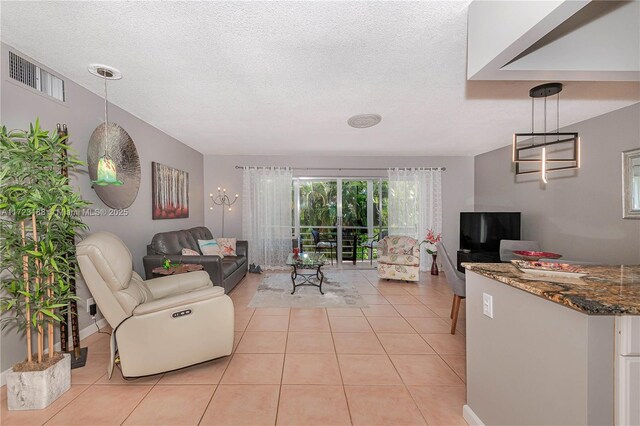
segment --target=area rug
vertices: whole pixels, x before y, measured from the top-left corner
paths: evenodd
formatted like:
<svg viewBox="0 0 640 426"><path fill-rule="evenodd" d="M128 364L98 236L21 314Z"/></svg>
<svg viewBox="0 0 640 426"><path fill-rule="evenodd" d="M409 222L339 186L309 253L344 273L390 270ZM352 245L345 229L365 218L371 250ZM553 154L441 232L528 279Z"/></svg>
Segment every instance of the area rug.
<svg viewBox="0 0 640 426"><path fill-rule="evenodd" d="M333 308L366 307L367 303L359 294L354 284L348 278L337 273L326 272L322 287L324 295L320 294L318 287L307 286L297 287L295 293L291 295L292 285L290 274L286 273L269 273L263 277L253 298L248 306L252 308L278 308L282 307L305 308Z"/></svg>

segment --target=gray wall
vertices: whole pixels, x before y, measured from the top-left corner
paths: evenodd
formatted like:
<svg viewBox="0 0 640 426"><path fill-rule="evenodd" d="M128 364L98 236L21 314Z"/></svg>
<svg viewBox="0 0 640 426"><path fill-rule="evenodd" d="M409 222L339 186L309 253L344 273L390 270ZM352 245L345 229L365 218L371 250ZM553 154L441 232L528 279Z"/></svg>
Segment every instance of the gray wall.
<svg viewBox="0 0 640 426"><path fill-rule="evenodd" d="M90 232L109 231L119 236L129 248L133 256L135 270L143 274L142 259L146 252L146 245L156 232L200 226L204 223L203 214L203 155L118 107L110 105L109 112L110 121L118 123L130 134L137 148L141 164L141 180L139 192L126 217L85 217L85 221L90 227ZM28 128L29 123L39 116L43 129L55 130L56 123L67 123L71 144L81 159L86 161L88 141L94 129L104 120L103 99L71 81L65 78L66 102L61 103L26 87L10 79L6 73L9 47L2 43L1 111L1 122L9 128ZM151 164L152 160L189 172L189 191L190 215L189 219L151 220ZM0 372L5 370L24 357L24 343L13 332L3 332L0 366ZM91 188L87 174L73 177L73 183L78 186L83 197L93 203L92 208L102 208L106 207ZM81 301L79 321L81 329L90 325L91 320L86 313L84 302L90 296L83 282L79 284L78 295Z"/></svg>
<svg viewBox="0 0 640 426"><path fill-rule="evenodd" d="M242 170L235 169L236 165L253 166L325 167L334 168L344 167L373 168L442 166L447 168L442 174L443 220L443 236L445 245L454 253L458 247L459 211L473 211L474 205L473 174L474 162L473 157L379 157L299 156L204 156L204 189L206 197L210 192L217 193L217 186L226 188L229 194L242 193ZM294 176L317 177L326 177L387 176L386 170L376 171L294 170ZM231 212L225 211L225 236L240 237L242 233L242 196L233 207ZM205 223L216 236L220 234L222 214L221 207L217 206L212 210L208 210L212 202L207 198L205 209Z"/></svg>
<svg viewBox="0 0 640 426"><path fill-rule="evenodd" d="M541 185L539 175L515 177L511 164L511 146L475 156L475 211L522 211L522 239L538 240L544 250L560 253L567 259L616 264L640 264L640 220L622 219L622 189L621 152L640 147L640 103L569 126L565 130L579 132L582 146L582 167L576 171L549 173L549 183L545 186Z"/></svg>

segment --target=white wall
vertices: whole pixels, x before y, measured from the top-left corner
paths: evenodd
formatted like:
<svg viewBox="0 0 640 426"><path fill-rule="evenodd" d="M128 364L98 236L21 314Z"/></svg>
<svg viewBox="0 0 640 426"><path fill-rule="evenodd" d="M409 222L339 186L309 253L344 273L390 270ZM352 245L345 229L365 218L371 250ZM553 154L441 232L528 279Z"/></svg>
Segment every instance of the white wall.
<svg viewBox="0 0 640 426"><path fill-rule="evenodd" d="M294 156L204 156L204 167L205 217L205 225L210 228L214 235L219 235L222 216L221 207L216 206L213 211L209 210L211 203L208 197L209 192L217 193L217 186L226 188L229 194L242 193L242 170L235 169L235 165L246 166L257 166L322 167L337 168L342 167L373 168L404 167L432 167L441 166L446 167L442 179L443 209L443 236L445 245L453 252L458 248L459 211L473 211L474 205L473 173L474 163L473 157L382 157ZM317 177L350 177L365 176L370 177L387 176L387 171L294 170L294 176ZM233 207L232 212L225 212L225 236L234 236L240 238L242 234L242 196Z"/></svg>
<svg viewBox="0 0 640 426"><path fill-rule="evenodd" d="M523 216L522 229L522 239L539 240L544 250L560 253L567 259L616 264L640 264L640 220L622 219L622 186L621 152L640 147L640 103L569 126L563 130L580 132L582 159L581 168L576 171L549 173L549 183L545 186L540 183L539 174L515 177L512 170L510 145L475 157L475 195L476 211L521 211Z"/></svg>
<svg viewBox="0 0 640 426"><path fill-rule="evenodd" d="M109 110L110 121L120 124L130 135L136 145L141 165L141 181L137 198L129 208L129 215L121 217L112 216L90 217L83 218L90 228L90 232L109 231L121 237L132 253L135 270L143 275L142 258L146 253L146 246L155 233L167 230L182 229L203 224L203 155L120 108L110 105ZM39 116L42 128L55 131L56 123L64 123L68 125L71 147L76 150L81 160L86 161L88 142L93 130L104 120L103 99L71 81L65 78L66 102L58 102L9 78L8 73L3 72L0 84L2 95L0 106L2 114L1 122L10 129L24 129ZM189 188L190 214L189 219L151 220L151 164L152 160L189 172L190 184ZM3 331L0 370L3 371L24 357L25 342L12 331ZM92 208L106 208L93 190L87 174L72 176L72 183L78 186L83 198L92 202ZM91 319L86 313L84 302L90 295L83 282L78 282L79 308L79 321L81 329L91 324ZM8 45L1 44L2 70L8 70ZM15 52L24 57L20 52Z"/></svg>

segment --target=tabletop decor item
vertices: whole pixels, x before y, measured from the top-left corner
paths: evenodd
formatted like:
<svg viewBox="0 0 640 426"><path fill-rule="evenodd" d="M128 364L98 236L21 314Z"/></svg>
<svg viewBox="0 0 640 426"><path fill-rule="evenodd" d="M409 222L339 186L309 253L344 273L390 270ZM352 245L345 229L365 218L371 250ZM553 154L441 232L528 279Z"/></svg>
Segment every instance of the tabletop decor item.
<svg viewBox="0 0 640 426"><path fill-rule="evenodd" d="M533 261L537 261L543 258L548 259L558 259L562 257L562 255L556 253L540 251L520 250L514 250L513 254L525 260Z"/></svg>
<svg viewBox="0 0 640 426"><path fill-rule="evenodd" d="M526 274L551 276L560 277L568 277L577 278L589 275L576 265L561 263L518 260L511 260L511 262L517 269Z"/></svg>
<svg viewBox="0 0 640 426"><path fill-rule="evenodd" d="M437 257L437 251L436 244L442 241L442 234L440 233L436 234L433 229L428 229L424 240L420 242L420 245L427 244L426 250L432 257L431 275L439 275L439 273L436 261Z"/></svg>
<svg viewBox="0 0 640 426"><path fill-rule="evenodd" d="M152 161L152 220L189 218L189 174L187 172Z"/></svg>
<svg viewBox="0 0 640 426"><path fill-rule="evenodd" d="M44 409L70 388L71 355L55 351L54 325L62 320L70 301L74 299L69 280L75 270L76 262L74 240L82 230L87 229L79 214L73 214L89 205L69 182L69 177L60 171L64 167L72 174L82 163L69 149L65 139L59 133L44 131L37 120L27 131L9 131L3 126L0 132L0 161L3 177L0 181L0 210L4 213L0 218L0 250L2 254L0 310L3 328L15 328L26 335L26 360L15 364L7 376L7 404L9 410Z"/></svg>

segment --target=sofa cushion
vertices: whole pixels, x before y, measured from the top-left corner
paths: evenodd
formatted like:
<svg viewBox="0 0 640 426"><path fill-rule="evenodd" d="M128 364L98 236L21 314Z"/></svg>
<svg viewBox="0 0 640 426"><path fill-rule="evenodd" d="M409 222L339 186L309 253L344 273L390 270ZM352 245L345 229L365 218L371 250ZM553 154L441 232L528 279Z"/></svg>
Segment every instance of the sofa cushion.
<svg viewBox="0 0 640 426"><path fill-rule="evenodd" d="M216 240L218 244L221 248L224 255L225 256L235 256L236 254L236 238L216 238Z"/></svg>
<svg viewBox="0 0 640 426"><path fill-rule="evenodd" d="M385 238L387 246L387 252L390 254L411 254L417 242L414 238L403 236L389 236Z"/></svg>
<svg viewBox="0 0 640 426"><path fill-rule="evenodd" d="M419 258L411 255L401 254L391 254L384 256L379 256L378 263L393 265L418 266L419 266Z"/></svg>
<svg viewBox="0 0 640 426"><path fill-rule="evenodd" d="M199 256L200 254L200 253L194 250L187 248L183 248L181 254L184 256Z"/></svg>
<svg viewBox="0 0 640 426"><path fill-rule="evenodd" d="M215 239L206 240L202 240L198 239L198 244L203 255L216 255L222 258L224 257L224 253L222 248L219 244Z"/></svg>
<svg viewBox="0 0 640 426"><path fill-rule="evenodd" d="M201 253L198 246L197 239L194 238L190 230L181 230L179 231L174 231L159 233L154 236L150 245L153 251L158 254L163 254L170 255L181 254L183 248L188 248Z"/></svg>

